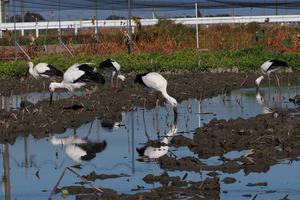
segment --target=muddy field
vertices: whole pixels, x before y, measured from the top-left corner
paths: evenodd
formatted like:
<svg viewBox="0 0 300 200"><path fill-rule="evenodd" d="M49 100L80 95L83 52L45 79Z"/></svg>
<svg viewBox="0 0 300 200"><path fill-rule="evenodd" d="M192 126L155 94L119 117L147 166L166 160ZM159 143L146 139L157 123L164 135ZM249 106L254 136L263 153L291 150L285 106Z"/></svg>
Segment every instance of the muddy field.
<svg viewBox="0 0 300 200"><path fill-rule="evenodd" d="M300 137L299 133L300 123L300 118L290 114L298 112L297 108L289 111L274 110L270 113L246 119L222 120L213 120L195 131L193 138L189 138L179 135L174 137L171 142L171 146L178 147L188 147L199 159L187 156L182 158L177 158L170 155L166 155L158 159L159 166L166 171L160 176L155 176L150 173L144 177L143 181L149 184L160 182L161 186L148 192L138 192L142 188L137 189L137 193L133 195L121 195L110 189L105 189L101 199L179 199L183 198L204 199L219 199L222 192L227 192L220 190L220 181L228 184L239 181L229 176L221 181L216 171L231 173L242 171L246 174L254 172L267 172L271 166L277 164L279 160L297 160L300 155ZM13 144L20 134L27 135L31 134L36 138L43 138L52 133L62 133L68 128L74 128L100 117L113 121L120 116L120 112L133 110L138 106L144 106L148 109L155 107L156 93L148 94L140 87L133 84L134 74L128 74L128 78L116 91L112 91L109 86L101 86L89 97L76 97L74 105L70 99L55 101L50 107L48 99L34 104L25 101L19 110L9 111L0 110L0 142ZM164 74L168 81L170 95L175 97L179 102L191 98L203 99L212 97L219 94L225 94L236 88L253 87L257 74L229 73L187 73L185 74ZM0 80L0 92L2 96L43 90L43 84L32 80L21 79L19 80ZM68 194L76 195L76 199L98 199L99 195L92 189L79 185L60 188L56 192L68 191ZM175 171L209 171L209 177L203 180L194 182L178 176L170 176L167 171ZM218 156L223 159L223 164L211 166L201 162L200 159L205 159L213 156ZM237 158L229 159L223 156L226 152L247 150L245 154ZM90 182L104 177L93 173L85 176ZM260 183L249 183L249 187L254 186L265 186L267 182ZM298 80L298 74L294 74L293 77L289 77L290 81ZM284 81L287 82L288 76L284 75ZM251 195L247 198L257 198ZM163 105L163 99L159 102ZM147 101L142 100L145 96Z"/></svg>

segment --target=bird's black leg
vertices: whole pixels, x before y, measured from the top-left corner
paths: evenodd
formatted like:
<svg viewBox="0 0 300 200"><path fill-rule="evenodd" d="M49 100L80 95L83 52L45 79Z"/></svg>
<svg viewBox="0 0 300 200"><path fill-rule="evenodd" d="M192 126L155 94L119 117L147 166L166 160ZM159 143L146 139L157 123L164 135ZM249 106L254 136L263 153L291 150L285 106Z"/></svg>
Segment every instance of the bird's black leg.
<svg viewBox="0 0 300 200"><path fill-rule="evenodd" d="M278 87L280 87L280 81L276 73L275 75L277 82Z"/></svg>
<svg viewBox="0 0 300 200"><path fill-rule="evenodd" d="M46 87L45 78L43 81L43 91L45 91Z"/></svg>
<svg viewBox="0 0 300 200"><path fill-rule="evenodd" d="M157 93L156 96L156 107L158 107L159 103L159 93Z"/></svg>
<svg viewBox="0 0 300 200"><path fill-rule="evenodd" d="M115 77L111 76L111 86L113 90L114 88L114 82L113 78Z"/></svg>

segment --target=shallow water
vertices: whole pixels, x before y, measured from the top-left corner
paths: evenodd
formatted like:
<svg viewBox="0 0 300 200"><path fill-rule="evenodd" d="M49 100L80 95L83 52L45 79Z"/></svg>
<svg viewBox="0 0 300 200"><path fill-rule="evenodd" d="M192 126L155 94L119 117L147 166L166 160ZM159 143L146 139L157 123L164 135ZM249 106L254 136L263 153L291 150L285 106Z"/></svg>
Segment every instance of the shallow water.
<svg viewBox="0 0 300 200"><path fill-rule="evenodd" d="M136 149L142 147L149 139L162 141L166 143L162 148L167 148L166 154L175 154L178 158L188 156L196 156L186 147L175 148L166 146L175 134L181 134L192 139L195 129L215 118L220 119L226 119L242 117L247 118L268 112L272 109L279 109L294 108L293 104L287 101L300 91L300 87L283 88L280 92L272 88L261 88L259 96L254 88L235 90L228 96L219 96L201 101L193 99L182 102L179 106L178 124L174 124L173 113L170 107L161 107L151 110L145 110L138 107L135 112L119 113L122 117L121 126L110 128L101 126L101 119L95 119L92 123L84 124L76 130L69 129L63 134L53 134L46 138L37 140L32 137L19 137L13 145L7 144L2 144L0 165L3 166L3 175L10 177L1 183L4 189L1 194L0 199L4 199L6 194L13 199L44 199L48 198L54 185L65 168L81 162L82 170L75 169L80 175L86 175L94 171L98 174L123 174L124 176L119 178L102 180L96 180L95 185L104 188L110 188L116 190L120 193L136 193L137 189L142 187L141 191L147 191L161 185L157 184L147 184L141 179L150 173L158 176L163 172L155 160L142 161ZM279 199L288 194L290 199L300 199L300 162L295 161L289 166L285 160L274 166L266 173L252 173L246 176L242 171L232 174L220 173L221 199L242 199L244 194L258 195L256 199ZM78 156L83 150L77 147L87 142L92 143L99 146L98 151L90 161L80 161ZM59 186L68 186L80 182L75 175L67 172ZM188 172L187 180L199 181L205 179L207 171L202 174L194 172ZM218 157L212 157L201 161L210 165L218 165L223 163ZM261 181L269 182L267 187L249 187L245 184ZM234 151L223 155L232 159L239 157L245 153ZM221 180L226 177L233 177L238 180L233 184L224 184ZM175 171L169 172L169 176L184 176L186 172ZM266 192L274 189L274 193ZM74 199L73 196L66 199Z"/></svg>
<svg viewBox="0 0 300 200"><path fill-rule="evenodd" d="M0 110L5 110L7 111L19 109L22 101L24 102L28 102L34 104L38 103L40 101L45 100L49 100L50 98L50 94L47 90L47 92L43 92L41 93L35 92L27 93L20 95L4 96L0 96ZM57 100L70 98L73 95L69 92L63 92L57 93L59 92L55 92L53 95L53 101L57 101ZM81 91L76 91L75 94L77 96L81 96L85 94L87 92Z"/></svg>

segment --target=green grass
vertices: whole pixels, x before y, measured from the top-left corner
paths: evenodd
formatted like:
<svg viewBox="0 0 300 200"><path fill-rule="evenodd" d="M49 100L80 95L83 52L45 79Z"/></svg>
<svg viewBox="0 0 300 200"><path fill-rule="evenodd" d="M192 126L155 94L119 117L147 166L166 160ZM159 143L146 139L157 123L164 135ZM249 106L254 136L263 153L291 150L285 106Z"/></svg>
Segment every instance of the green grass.
<svg viewBox="0 0 300 200"><path fill-rule="evenodd" d="M239 51L226 51L202 52L192 49L187 49L178 51L168 54L161 54L153 52L135 53L131 54L121 53L111 55L111 57L118 61L122 66L122 71L126 72L137 71L178 71L182 70L195 71L203 71L216 68L227 68L225 69L237 68L241 71L258 71L261 64L269 59L280 59L288 62L289 66L296 70L300 68L300 53L287 53L269 52L259 46L255 48L238 50ZM50 63L60 69L65 70L74 63L79 62L100 63L107 58L99 55L79 54L75 58L58 56L44 56L33 60L34 63L43 62ZM27 61L10 61L8 62L0 61L0 77L18 77L25 74L27 67Z"/></svg>

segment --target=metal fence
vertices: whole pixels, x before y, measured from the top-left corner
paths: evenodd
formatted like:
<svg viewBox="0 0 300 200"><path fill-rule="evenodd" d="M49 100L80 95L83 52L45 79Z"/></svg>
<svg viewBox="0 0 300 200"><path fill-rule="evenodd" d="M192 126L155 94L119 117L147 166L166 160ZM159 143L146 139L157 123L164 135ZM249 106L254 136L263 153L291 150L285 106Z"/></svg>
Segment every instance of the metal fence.
<svg viewBox="0 0 300 200"><path fill-rule="evenodd" d="M76 36L78 32L78 29L87 28L95 28L95 33L97 30L97 28L105 27L112 28L126 28L128 25L128 20L99 20L95 21L89 20L78 20L76 21L65 21L57 22L59 21L37 22L30 22L8 23L0 23L0 29L3 31L9 30L11 31L15 30L17 31L21 31L21 35L24 36L24 32L30 30L35 30L36 37L39 37L39 30L56 29L69 29L67 30L73 29ZM262 23L296 23L300 22L300 15L271 15L269 16L253 16L221 17L212 17L190 18L168 18L176 23L181 23L185 25L201 25L224 24L244 24L253 22ZM140 21L142 26L151 26L157 24L159 20L157 19L141 19ZM134 21L132 21L133 30L136 25Z"/></svg>

